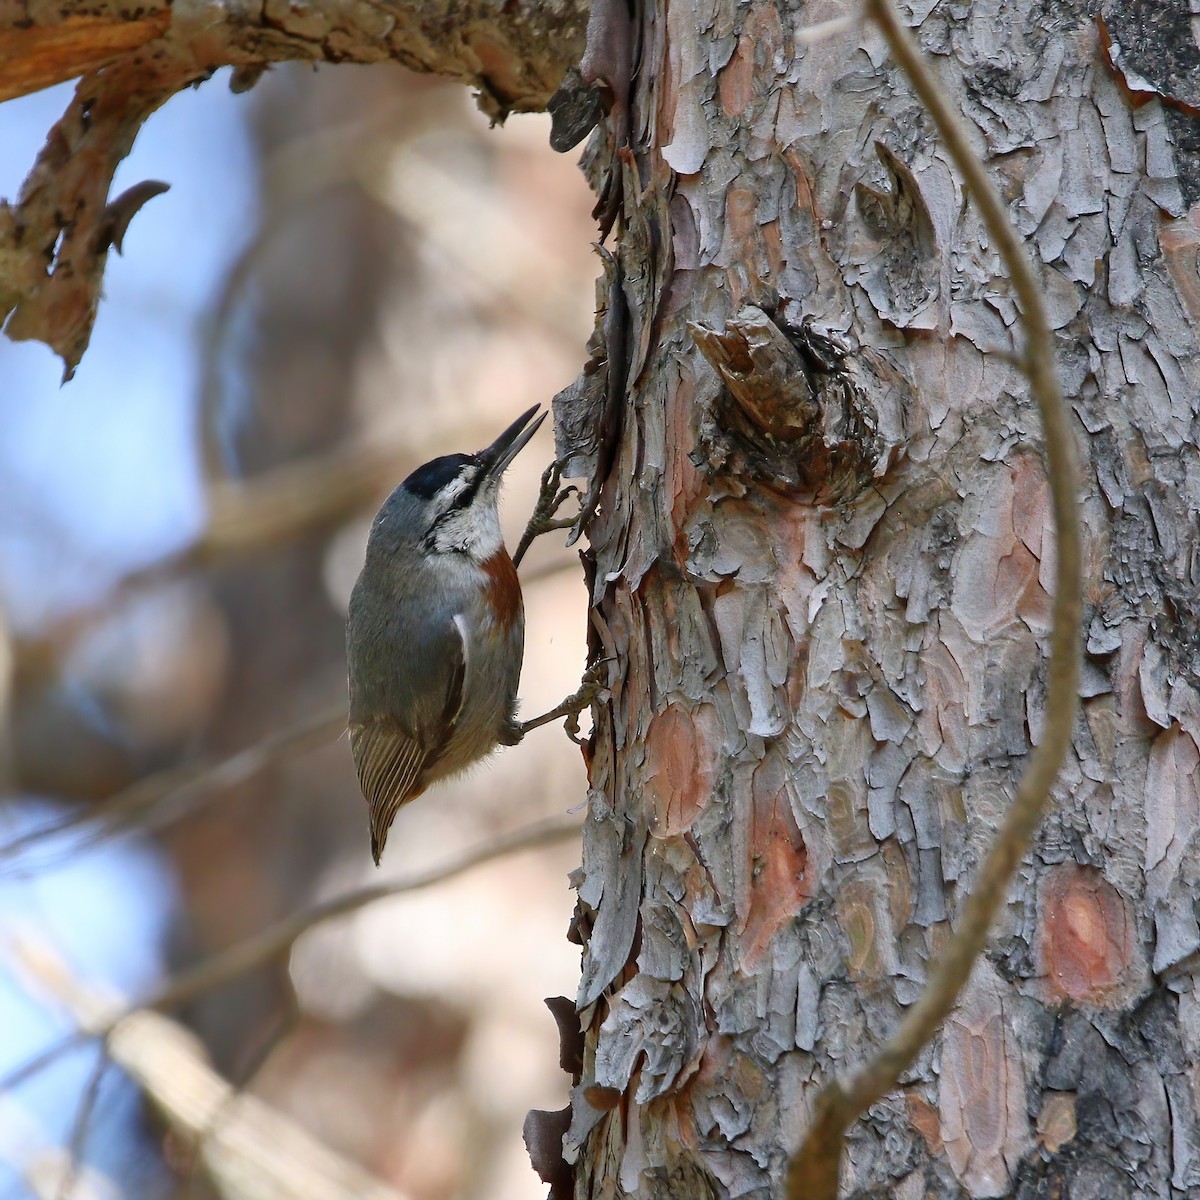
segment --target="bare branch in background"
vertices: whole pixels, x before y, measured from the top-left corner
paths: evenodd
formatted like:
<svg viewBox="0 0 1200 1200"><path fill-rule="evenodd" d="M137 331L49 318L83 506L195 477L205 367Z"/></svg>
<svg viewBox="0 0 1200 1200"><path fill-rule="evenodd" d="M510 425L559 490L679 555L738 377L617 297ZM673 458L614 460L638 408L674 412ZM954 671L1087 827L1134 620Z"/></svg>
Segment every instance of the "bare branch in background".
<svg viewBox="0 0 1200 1200"><path fill-rule="evenodd" d="M251 1200L403 1200L400 1193L314 1138L296 1123L255 1097L240 1095L210 1067L200 1041L180 1024L153 1011L123 1009L104 1034L105 1052L142 1090L174 1134L197 1152L206 1171L223 1194ZM48 990L82 1026L94 1022L96 1013L113 1009L113 998L94 991L71 976L64 963L44 946L17 945L20 964L38 987Z"/></svg>
<svg viewBox="0 0 1200 1200"><path fill-rule="evenodd" d="M788 1170L788 1200L835 1200L846 1133L855 1120L892 1090L950 1013L1006 897L1012 876L1028 849L1050 797L1050 791L1069 747L1078 705L1082 596L1080 520L1076 494L1078 471L1070 420L1055 373L1053 341L1038 282L1000 197L971 145L961 122L926 67L920 51L889 0L866 0L866 12L880 27L894 56L911 80L961 174L1006 265L1019 300L1026 341L1022 363L1042 419L1056 535L1056 570L1045 718L1042 737L1020 782L1016 797L962 907L954 935L936 963L922 995L909 1010L892 1038L846 1082L833 1080L818 1098L812 1124Z"/></svg>
<svg viewBox="0 0 1200 1200"><path fill-rule="evenodd" d="M348 0L303 7L271 2L255 10L206 0L185 6L152 3L132 9L120 0L109 0L80 17L53 6L10 6L0 18L0 101L82 75L71 104L53 129L15 204L0 201L0 318L12 338L42 340L61 356L69 379L89 342L112 232L128 215L118 199L115 210L107 198L116 168L127 155L144 121L176 92L207 79L218 66L234 65L236 87L247 87L266 65L282 61L371 63L392 60L421 71L446 75L479 89L481 107L496 120L513 111L543 110L566 68L579 54L588 6L580 0L495 5L469 0L427 0L418 6L379 7Z"/></svg>
<svg viewBox="0 0 1200 1200"><path fill-rule="evenodd" d="M377 438L373 444L353 442L334 450L271 469L245 481L220 481L209 484L209 519L200 537L186 547L124 577L100 603L63 617L36 635L13 640L17 687L23 688L53 676L69 651L78 641L134 594L175 580L188 573L246 559L338 527L377 504L382 496L419 461L428 448L409 439ZM578 563L573 555L523 575L525 586Z"/></svg>
<svg viewBox="0 0 1200 1200"><path fill-rule="evenodd" d="M74 1192L84 1159L89 1131L101 1088L113 1062L102 1047L78 1103L71 1136L67 1148L67 1163L60 1182L58 1200L68 1200Z"/></svg>
<svg viewBox="0 0 1200 1200"><path fill-rule="evenodd" d="M62 849L62 857L70 857L84 847L134 828L160 829L197 811L221 792L243 783L274 763L325 744L346 730L346 711L342 704L273 734L258 743L214 763L167 770L148 777L96 805L75 810L50 825L30 831L0 847L0 874L30 871L31 864L13 860L81 825L99 824L92 836Z"/></svg>
<svg viewBox="0 0 1200 1200"><path fill-rule="evenodd" d="M235 1128L240 1116L242 1102L275 1052L295 1030L301 1015L294 991L288 990L285 996L286 1011L257 1049L251 1059L239 1073L225 1100L195 1137L192 1161L189 1168L183 1200L189 1199L198 1173L207 1160L209 1143L231 1127Z"/></svg>
<svg viewBox="0 0 1200 1200"><path fill-rule="evenodd" d="M66 1037L0 1078L0 1094L11 1089L75 1047L93 1038L107 1039L128 1019L144 1014L145 1010L175 1008L253 969L285 955L303 934L327 921L350 914L373 903L440 883L478 866L515 853L551 845L579 835L582 823L572 815L559 815L524 826L460 853L441 865L403 879L356 890L317 904L176 975L164 986L132 1007L94 1004L86 1013L73 1010L82 1030ZM34 978L44 984L50 972L32 947L13 936L9 940Z"/></svg>
<svg viewBox="0 0 1200 1200"><path fill-rule="evenodd" d="M113 1180L90 1166L77 1166L67 1149L52 1142L38 1120L10 1095L0 1093L0 1161L7 1163L18 1173L31 1195L40 1200L117 1200L123 1195Z"/></svg>

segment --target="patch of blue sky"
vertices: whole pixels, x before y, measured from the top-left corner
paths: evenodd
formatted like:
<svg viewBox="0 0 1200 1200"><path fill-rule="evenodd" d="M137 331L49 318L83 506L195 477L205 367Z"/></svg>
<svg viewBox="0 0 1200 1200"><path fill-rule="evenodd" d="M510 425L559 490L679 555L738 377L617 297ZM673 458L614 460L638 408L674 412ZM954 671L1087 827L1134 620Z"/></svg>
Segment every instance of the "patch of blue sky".
<svg viewBox="0 0 1200 1200"><path fill-rule="evenodd" d="M171 191L152 200L135 216L126 236L124 256L109 255L104 291L92 341L72 381L60 388L61 362L41 344L0 341L0 601L11 624L24 629L95 598L122 574L188 543L204 522L203 494L195 409L200 371L199 331L232 261L254 232L257 216L253 153L244 122L250 98L229 93L227 71L173 98L148 121L114 180L113 196L145 178L171 183ZM0 195L14 198L50 127L70 100L73 84L0 105Z"/></svg>
<svg viewBox="0 0 1200 1200"><path fill-rule="evenodd" d="M129 837L79 848L74 834L65 833L47 840L27 856L6 857L0 849L0 936L50 948L77 980L136 998L164 978L164 946L178 906L175 882L165 857L147 840ZM70 1144L80 1103L98 1059L95 1046L85 1046L61 1057L4 1095L9 1134L19 1123L22 1137L0 1137L0 1151L9 1159L43 1146ZM115 1069L106 1074L90 1127L85 1161L124 1185L125 1195L152 1196L167 1182L154 1146L144 1130L136 1088ZM21 978L9 951L0 960L0 1075L8 1074L73 1031L71 1019ZM58 820L66 811L39 800L6 798L0 828L0 846ZM26 1197L18 1165L0 1161L0 1197Z"/></svg>

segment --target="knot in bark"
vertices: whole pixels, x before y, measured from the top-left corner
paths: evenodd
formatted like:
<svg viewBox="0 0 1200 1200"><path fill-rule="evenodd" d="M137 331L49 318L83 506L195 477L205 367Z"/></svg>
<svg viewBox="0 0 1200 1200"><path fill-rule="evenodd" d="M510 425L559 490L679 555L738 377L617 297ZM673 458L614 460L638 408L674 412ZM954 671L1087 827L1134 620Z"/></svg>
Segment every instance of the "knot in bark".
<svg viewBox="0 0 1200 1200"><path fill-rule="evenodd" d="M809 317L794 326L756 305L747 304L719 331L697 323L688 323L699 349L725 384L702 423L699 449L693 460L713 473L752 481L815 503L842 503L881 479L900 456L903 448L905 417L913 391L897 367L877 352L835 332L820 329Z"/></svg>

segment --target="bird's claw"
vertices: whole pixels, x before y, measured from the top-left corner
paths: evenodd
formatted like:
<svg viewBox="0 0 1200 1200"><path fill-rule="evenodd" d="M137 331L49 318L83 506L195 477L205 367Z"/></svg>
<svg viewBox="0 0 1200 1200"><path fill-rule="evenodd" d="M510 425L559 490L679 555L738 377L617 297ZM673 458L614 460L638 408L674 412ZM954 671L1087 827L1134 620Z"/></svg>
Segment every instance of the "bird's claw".
<svg viewBox="0 0 1200 1200"><path fill-rule="evenodd" d="M561 718L565 718L564 727L569 737L577 744L581 744L579 722L580 714L593 704L599 694L607 685L605 669L611 660L603 659L590 666L582 678L580 687L556 707L541 716L520 724L519 729L522 736L532 730Z"/></svg>
<svg viewBox="0 0 1200 1200"><path fill-rule="evenodd" d="M602 659L591 665L584 674L580 687L564 704L573 704L573 709L566 716L563 727L571 741L578 745L582 744L579 720L583 711L591 707L600 693L607 687L606 669L611 659Z"/></svg>
<svg viewBox="0 0 1200 1200"><path fill-rule="evenodd" d="M518 565L535 539L543 534L554 530L570 528L576 523L577 517L559 518L556 513L572 495L580 495L580 489L574 485L561 487L562 460L554 460L543 473L538 498L533 512L514 555L514 563Z"/></svg>

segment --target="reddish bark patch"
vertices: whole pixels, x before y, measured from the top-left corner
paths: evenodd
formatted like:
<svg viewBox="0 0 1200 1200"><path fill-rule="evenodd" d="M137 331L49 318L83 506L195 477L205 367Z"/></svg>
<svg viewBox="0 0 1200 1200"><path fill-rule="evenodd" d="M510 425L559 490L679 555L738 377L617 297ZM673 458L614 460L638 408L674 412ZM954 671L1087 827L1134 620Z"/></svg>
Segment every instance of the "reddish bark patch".
<svg viewBox="0 0 1200 1200"><path fill-rule="evenodd" d="M796 916L811 897L813 889L807 871L809 856L806 844L793 816L786 786L780 786L779 773L769 762L756 770L752 787L752 820L749 843L749 886L741 948L742 965L751 970L768 946L774 934Z"/></svg>
<svg viewBox="0 0 1200 1200"><path fill-rule="evenodd" d="M778 219L765 223L761 227L761 236L766 257L770 270L770 278L778 279L783 269L785 262L782 233Z"/></svg>
<svg viewBox="0 0 1200 1200"><path fill-rule="evenodd" d="M937 1109L925 1099L915 1093L907 1093L904 1098L910 1123L925 1143L931 1155L940 1156L944 1150L940 1127L940 1119Z"/></svg>
<svg viewBox="0 0 1200 1200"><path fill-rule="evenodd" d="M675 536L675 553L677 562L682 569L688 557L686 534L689 519L706 490L705 478L689 455L693 448L689 439L677 441L669 439L666 449L666 460L663 484L670 499L670 513ZM697 400L695 382L686 372L681 375L673 396L669 402L668 428L684 431L692 427Z"/></svg>
<svg viewBox="0 0 1200 1200"><path fill-rule="evenodd" d="M1185 219L1171 222L1159 231L1159 244L1177 294L1184 304L1194 324L1200 325L1200 214L1194 206Z"/></svg>
<svg viewBox="0 0 1200 1200"><path fill-rule="evenodd" d="M815 231L818 221L815 198L810 175L803 159L793 149L784 153L784 159L792 171L796 187L795 214L805 214L809 219L808 226L810 231Z"/></svg>
<svg viewBox="0 0 1200 1200"><path fill-rule="evenodd" d="M722 108L728 117L735 119L745 116L755 101L763 98L776 83L777 76L770 66L776 55L783 35L778 10L772 4L760 4L753 8L746 19L735 51L728 64L721 72L718 83L718 93ZM756 81L756 67L765 67Z"/></svg>
<svg viewBox="0 0 1200 1200"><path fill-rule="evenodd" d="M1037 1138L1041 1146L1051 1154L1056 1154L1075 1137L1078 1129L1076 1111L1077 1095L1073 1092L1051 1092L1044 1093L1043 1106L1037 1117Z"/></svg>
<svg viewBox="0 0 1200 1200"><path fill-rule="evenodd" d="M1053 869L1042 884L1040 902L1040 956L1047 987L1053 999L1102 1004L1127 978L1133 957L1133 923L1124 898L1097 870L1066 863Z"/></svg>
<svg viewBox="0 0 1200 1200"><path fill-rule="evenodd" d="M713 710L705 708L692 712L680 704L671 704L651 721L646 735L645 792L647 807L653 814L652 834L660 838L680 834L688 829L711 795L717 760L716 747L719 735Z"/></svg>
<svg viewBox="0 0 1200 1200"><path fill-rule="evenodd" d="M755 95L754 80L754 59L755 55L753 39L743 34L727 66L721 71L718 82L718 94L723 112L732 120L743 115L751 105Z"/></svg>
<svg viewBox="0 0 1200 1200"><path fill-rule="evenodd" d="M717 261L719 266L736 263L756 263L759 259L758 233L759 229L757 217L758 203L757 193L749 187L736 186L729 188L725 198L725 224L723 245ZM753 298L746 295L744 282L735 271L730 277L730 304L736 310L745 300Z"/></svg>
<svg viewBox="0 0 1200 1200"><path fill-rule="evenodd" d="M515 624L520 616L522 607L522 597L517 571L507 551L502 548L481 564L487 579L486 587L497 621L507 628Z"/></svg>

